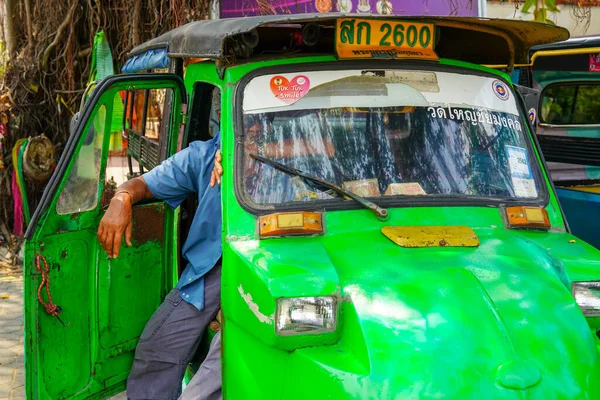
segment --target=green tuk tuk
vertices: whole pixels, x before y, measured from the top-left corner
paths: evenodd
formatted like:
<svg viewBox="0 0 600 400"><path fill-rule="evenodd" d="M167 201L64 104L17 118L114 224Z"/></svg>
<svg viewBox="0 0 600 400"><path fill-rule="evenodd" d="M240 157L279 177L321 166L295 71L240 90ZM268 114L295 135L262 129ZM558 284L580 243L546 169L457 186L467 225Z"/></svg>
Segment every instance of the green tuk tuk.
<svg viewBox="0 0 600 400"><path fill-rule="evenodd" d="M479 399L600 399L600 251L570 235L520 95L507 74L481 65L526 63L530 46L567 39L567 30L545 24L471 18L411 17L402 18L336 14L307 14L195 22L182 26L134 49L126 68L148 70L169 64L169 72L124 74L106 78L93 89L28 229L25 256L25 336L27 397L33 399L101 399L123 390L138 339L147 320L178 279L179 251L195 208L195 198L175 210L158 201L135 205L133 247L123 247L118 258L110 259L99 245L95 231L115 184L152 168L194 140L207 140L220 128L224 171L221 189L223 225L222 321L212 326L222 332L223 395L228 399L405 399L428 398ZM214 121L210 95L216 87L222 91L221 121ZM114 133L115 120L123 128Z"/></svg>

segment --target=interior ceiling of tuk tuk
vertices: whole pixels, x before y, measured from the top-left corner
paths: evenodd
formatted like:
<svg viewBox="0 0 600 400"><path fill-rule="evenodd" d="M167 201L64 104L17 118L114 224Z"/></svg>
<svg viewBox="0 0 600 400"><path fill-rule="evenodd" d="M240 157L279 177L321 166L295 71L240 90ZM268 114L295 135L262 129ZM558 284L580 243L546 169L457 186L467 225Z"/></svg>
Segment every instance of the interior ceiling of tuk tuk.
<svg viewBox="0 0 600 400"><path fill-rule="evenodd" d="M321 29L321 36L318 44L293 53L332 54L334 50L334 30L336 19L346 17L360 18L361 16L337 13L321 14L276 15L255 17L200 21L190 23L168 32L133 49L129 56L139 55L153 49L166 48L170 58L207 58L219 60L227 60L227 64L233 64L240 61L232 58L231 39L256 30L260 39L253 56L276 53L285 54L284 48L289 48L290 35L282 34L288 31L292 36L308 23L317 23ZM528 63L529 50L532 46L569 39L569 34L566 29L541 23L494 19L455 17L408 16L396 17L385 16L385 19L392 19L434 23L437 27L435 51L441 57L481 64L507 64L513 59L514 64ZM368 18L380 18L369 14Z"/></svg>

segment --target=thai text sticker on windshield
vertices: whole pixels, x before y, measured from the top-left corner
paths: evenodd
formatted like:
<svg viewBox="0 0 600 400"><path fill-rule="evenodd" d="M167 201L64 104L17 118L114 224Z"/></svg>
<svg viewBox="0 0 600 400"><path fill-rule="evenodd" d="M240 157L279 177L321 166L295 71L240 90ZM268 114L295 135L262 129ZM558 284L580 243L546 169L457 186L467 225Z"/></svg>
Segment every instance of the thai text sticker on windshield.
<svg viewBox="0 0 600 400"><path fill-rule="evenodd" d="M514 192L517 197L533 198L537 197L537 190L531 172L526 149L514 146L505 145L508 160Z"/></svg>
<svg viewBox="0 0 600 400"><path fill-rule="evenodd" d="M514 146L506 145L505 148L507 153L510 171L511 171L511 176L515 177L524 178L531 178L531 171L529 165L527 153L526 149Z"/></svg>

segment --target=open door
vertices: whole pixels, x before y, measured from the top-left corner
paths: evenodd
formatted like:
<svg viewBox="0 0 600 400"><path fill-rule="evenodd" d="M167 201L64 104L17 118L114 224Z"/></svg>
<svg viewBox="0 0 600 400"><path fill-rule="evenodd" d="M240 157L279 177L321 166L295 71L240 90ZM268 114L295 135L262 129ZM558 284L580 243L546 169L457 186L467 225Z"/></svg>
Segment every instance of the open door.
<svg viewBox="0 0 600 400"><path fill-rule="evenodd" d="M98 84L87 101L26 234L24 270L25 280L25 355L27 399L99 399L123 390L132 364L136 344L145 324L177 280L177 212L159 201L134 206L134 221L133 248L123 247L118 259L109 259L97 240L96 231L108 199L112 196L108 164L109 154L114 152L115 130L121 125L125 133L127 115L122 104L128 93L158 89L169 94L166 110L161 114L167 126L165 157L177 151L186 99L184 83L176 74L132 74L111 76ZM150 150L155 148L151 138L138 137L139 141L146 141Z"/></svg>

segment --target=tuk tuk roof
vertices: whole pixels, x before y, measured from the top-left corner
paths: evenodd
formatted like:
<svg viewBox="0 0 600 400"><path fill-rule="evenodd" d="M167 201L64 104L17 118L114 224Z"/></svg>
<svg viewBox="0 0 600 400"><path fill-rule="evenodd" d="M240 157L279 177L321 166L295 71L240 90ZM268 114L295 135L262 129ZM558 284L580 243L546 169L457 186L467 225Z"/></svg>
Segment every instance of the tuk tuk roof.
<svg viewBox="0 0 600 400"><path fill-rule="evenodd" d="M532 47L530 51L530 55L538 51L547 50L563 50L581 48L600 47L600 35L596 35L594 36L588 36L571 38L567 40L554 43L550 43L536 46Z"/></svg>
<svg viewBox="0 0 600 400"><path fill-rule="evenodd" d="M394 20L434 23L438 29L439 41L436 45L436 52L442 57L483 64L491 64L504 63L509 65L528 62L529 50L532 46L569 39L569 32L564 28L536 22L468 17L404 16L386 16L333 13L318 14L276 15L199 21L186 24L138 46L131 51L130 56L139 56L151 50L166 49L169 58L208 58L217 60L228 58L227 40L235 36L251 32L256 29L261 41L281 39L281 35L274 34L276 29L299 27L308 23L317 23L323 30L323 35L330 35L330 41L333 41L333 33L337 18L380 18ZM329 51L333 54L333 43Z"/></svg>

